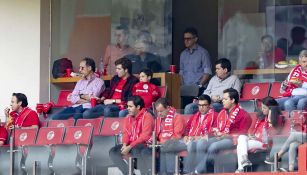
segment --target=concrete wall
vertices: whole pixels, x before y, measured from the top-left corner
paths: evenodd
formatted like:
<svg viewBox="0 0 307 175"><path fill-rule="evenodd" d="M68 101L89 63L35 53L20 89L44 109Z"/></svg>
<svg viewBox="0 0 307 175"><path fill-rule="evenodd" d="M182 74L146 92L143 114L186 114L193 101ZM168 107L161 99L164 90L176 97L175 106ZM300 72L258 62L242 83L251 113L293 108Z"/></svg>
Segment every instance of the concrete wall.
<svg viewBox="0 0 307 175"><path fill-rule="evenodd" d="M0 73L1 71L0 83L1 81L0 90L0 116L4 117L3 110L4 108L10 105L11 96L13 92L21 92L27 95L30 107L35 107L35 104L39 101L40 85L40 0L0 0L0 58L1 66Z"/></svg>

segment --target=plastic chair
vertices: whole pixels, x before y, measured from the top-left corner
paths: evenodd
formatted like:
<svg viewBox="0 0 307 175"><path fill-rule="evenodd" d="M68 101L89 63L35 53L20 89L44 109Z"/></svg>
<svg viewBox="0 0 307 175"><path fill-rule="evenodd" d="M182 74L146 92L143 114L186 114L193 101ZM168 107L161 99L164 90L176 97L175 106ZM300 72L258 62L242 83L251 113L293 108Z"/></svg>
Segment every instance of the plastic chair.
<svg viewBox="0 0 307 175"><path fill-rule="evenodd" d="M63 120L50 120L48 123L48 127L65 127L74 126L75 121L72 117L71 119Z"/></svg>
<svg viewBox="0 0 307 175"><path fill-rule="evenodd" d="M67 96L72 93L72 90L60 90L57 102L55 105L55 107L67 107L72 105L73 104L69 101L67 101Z"/></svg>
<svg viewBox="0 0 307 175"><path fill-rule="evenodd" d="M257 110L258 106L258 100L260 100L268 96L269 93L270 83L266 82L267 83L245 83L243 86L242 92L240 100L240 106L246 110L248 112L254 112Z"/></svg>
<svg viewBox="0 0 307 175"><path fill-rule="evenodd" d="M33 174L33 165L34 161L38 161L39 163L39 170L38 174L45 174L49 175L54 173L50 167L51 165L52 167L52 161L54 154L53 148L54 150L54 145L60 144L62 143L65 131L65 128L61 127L51 128L53 127L42 127L44 128L40 128L37 138L36 144L35 145L31 145L27 147L27 157L25 160L25 168L28 174Z"/></svg>
<svg viewBox="0 0 307 175"><path fill-rule="evenodd" d="M93 127L85 126L76 126L74 127L67 127L65 137L63 143L55 146L55 155L53 160L52 169L56 174L74 174L81 173L82 175L86 174L86 172L88 153L90 148L92 135Z"/></svg>
<svg viewBox="0 0 307 175"><path fill-rule="evenodd" d="M95 136L99 135L103 121L104 118L102 117L98 117L100 118L88 119L78 119L76 123L76 126L92 126L93 128L93 135Z"/></svg>
<svg viewBox="0 0 307 175"><path fill-rule="evenodd" d="M280 91L281 83L283 82L272 82L271 85L269 96L270 96L276 99L277 98L283 97L281 92Z"/></svg>

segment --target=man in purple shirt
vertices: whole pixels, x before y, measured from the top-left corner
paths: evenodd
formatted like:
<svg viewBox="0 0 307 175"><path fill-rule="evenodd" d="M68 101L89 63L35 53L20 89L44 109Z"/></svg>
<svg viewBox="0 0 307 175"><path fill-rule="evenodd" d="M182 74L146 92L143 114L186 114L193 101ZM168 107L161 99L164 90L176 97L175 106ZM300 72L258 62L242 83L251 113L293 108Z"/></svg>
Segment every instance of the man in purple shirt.
<svg viewBox="0 0 307 175"><path fill-rule="evenodd" d="M95 68L96 68L94 59L88 58L84 58L80 63L79 71L82 75L82 79L78 81L71 95L70 100L72 102L73 106L64 109L58 113L51 116L51 119L56 120L63 120L68 119L71 115L75 119L83 118L82 117L83 112L91 107L90 101L92 97L99 97L104 90L105 89L105 85L103 80L99 78L94 75Z"/></svg>
<svg viewBox="0 0 307 175"><path fill-rule="evenodd" d="M205 86L208 82L212 73L210 56L209 55L208 51L199 45L197 44L198 38L198 34L196 29L191 27L192 28L187 28L184 32L184 41L186 48L187 49L183 50L180 56L180 72L179 72L182 77L182 85L199 85L200 87Z"/></svg>

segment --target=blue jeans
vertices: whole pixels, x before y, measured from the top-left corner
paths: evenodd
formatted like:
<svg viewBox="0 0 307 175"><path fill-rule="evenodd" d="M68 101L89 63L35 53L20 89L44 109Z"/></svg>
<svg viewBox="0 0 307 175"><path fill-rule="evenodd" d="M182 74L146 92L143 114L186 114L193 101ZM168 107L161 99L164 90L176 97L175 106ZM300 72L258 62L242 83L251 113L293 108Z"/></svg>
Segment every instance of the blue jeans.
<svg viewBox="0 0 307 175"><path fill-rule="evenodd" d="M83 112L84 112L89 109L84 109L82 105L80 105L76 107L68 107L64 109L57 113L50 116L51 120L65 120L72 116L76 120L82 118Z"/></svg>
<svg viewBox="0 0 307 175"><path fill-rule="evenodd" d="M83 118L97 118L101 116L108 117L118 117L120 109L117 105L111 104L107 105L99 104L93 108L84 112L83 114Z"/></svg>
<svg viewBox="0 0 307 175"><path fill-rule="evenodd" d="M195 169L197 172L198 173L203 173L207 171L207 163L210 162L214 161L214 158L216 154L220 151L230 149L235 147L231 138L222 138L222 139L214 137L215 138L211 138L206 142L205 140L199 143L199 149L197 153L198 155L198 159L201 159Z"/></svg>
<svg viewBox="0 0 307 175"><path fill-rule="evenodd" d="M191 103L187 105L186 105L184 110L184 114L195 114L199 109L198 110L198 105L195 103ZM217 112L219 112L223 109L223 105L220 103L211 103L212 108Z"/></svg>
<svg viewBox="0 0 307 175"><path fill-rule="evenodd" d="M126 117L127 114L128 116L128 110L126 109L121 110L119 111L119 115L117 116L122 117Z"/></svg>
<svg viewBox="0 0 307 175"><path fill-rule="evenodd" d="M279 103L279 105L283 111L284 110L285 110L290 112L294 110L305 110L307 106L307 97L302 95L294 95L296 96L287 97L283 97L275 100Z"/></svg>

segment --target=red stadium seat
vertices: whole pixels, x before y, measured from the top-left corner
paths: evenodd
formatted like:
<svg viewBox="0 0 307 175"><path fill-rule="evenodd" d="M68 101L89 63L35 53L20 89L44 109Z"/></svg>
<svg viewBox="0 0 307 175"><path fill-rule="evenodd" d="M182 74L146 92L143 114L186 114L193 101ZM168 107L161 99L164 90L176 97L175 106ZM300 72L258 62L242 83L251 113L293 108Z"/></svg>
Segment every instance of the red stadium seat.
<svg viewBox="0 0 307 175"><path fill-rule="evenodd" d="M272 82L271 85L271 87L269 95L270 96L276 99L277 98L283 97L281 92L280 91L281 83L283 82Z"/></svg>
<svg viewBox="0 0 307 175"><path fill-rule="evenodd" d="M63 127L74 126L75 121L72 117L71 119L63 120L50 120L48 123L48 127Z"/></svg>
<svg viewBox="0 0 307 175"><path fill-rule="evenodd" d="M86 174L87 161L88 157L88 153L90 148L92 136L93 127L87 126L76 126L74 127L67 127L65 137L63 143L55 146L55 154L52 165L52 170L57 174Z"/></svg>
<svg viewBox="0 0 307 175"><path fill-rule="evenodd" d="M13 132L14 138L15 147L16 146L21 146L19 147L30 145L34 145L36 138L38 129L34 128L36 129L16 129L14 134Z"/></svg>
<svg viewBox="0 0 307 175"><path fill-rule="evenodd" d="M243 87L240 100L240 104L242 108L249 112L255 112L257 109L258 104L257 101L262 99L268 96L269 93L270 83L266 82L267 83L245 83L243 86Z"/></svg>
<svg viewBox="0 0 307 175"><path fill-rule="evenodd" d="M167 86L158 86L159 91L160 93L160 97L165 98L167 93Z"/></svg>
<svg viewBox="0 0 307 175"><path fill-rule="evenodd" d="M54 173L49 167L49 165L51 165L54 154L53 147L54 145L61 144L63 140L65 129L64 127L58 127L54 128L50 127L41 127L39 131L35 145L28 146L27 149L27 156L25 160L25 170L26 170L28 174L33 174L33 165L34 161L39 161L40 163L40 170L45 173L48 174L54 174Z"/></svg>
<svg viewBox="0 0 307 175"><path fill-rule="evenodd" d="M125 118L104 118L104 120L101 130L100 135L103 136L115 136L120 134L122 127L124 119Z"/></svg>
<svg viewBox="0 0 307 175"><path fill-rule="evenodd" d="M93 132L94 136L95 136L99 135L103 121L103 117L98 117L100 118L88 119L78 119L76 123L76 126L92 126L93 128Z"/></svg>
<svg viewBox="0 0 307 175"><path fill-rule="evenodd" d="M67 107L72 105L70 101L67 101L67 96L73 92L70 90L61 90L59 93L58 99L56 105L55 103L55 107Z"/></svg>

